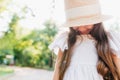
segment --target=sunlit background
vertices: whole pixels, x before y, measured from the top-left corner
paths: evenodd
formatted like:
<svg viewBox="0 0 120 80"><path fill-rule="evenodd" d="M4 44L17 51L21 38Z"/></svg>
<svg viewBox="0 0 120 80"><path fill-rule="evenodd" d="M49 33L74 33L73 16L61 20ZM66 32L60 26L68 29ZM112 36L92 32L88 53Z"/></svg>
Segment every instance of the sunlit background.
<svg viewBox="0 0 120 80"><path fill-rule="evenodd" d="M52 0L13 0L12 4L10 5L9 6L10 9L17 13L19 13L19 15L21 15L23 14L18 12L20 12L20 8L24 7L25 5L28 8L26 16L27 18L22 20L19 22L21 25L23 27L31 29L39 29L43 27L43 23L47 20L51 18L59 25L63 23L64 21L65 23L65 18L64 5L63 0L54 0L56 1ZM120 1L118 0L100 0L102 9L102 11L105 15L106 14L113 16L113 17L112 21L107 23L108 24L112 24L116 22L120 23L119 22L120 13L119 9L120 5L119 6ZM0 20L0 23L2 23L1 27L4 31L3 27L5 28L7 20L8 22L9 20L8 16L10 16L10 15L6 13L8 12L4 13L3 12L4 18L4 20ZM55 6L55 8L52 7Z"/></svg>
<svg viewBox="0 0 120 80"><path fill-rule="evenodd" d="M52 52L48 49L48 45L51 43L54 38L54 37L58 30L57 26L58 26L65 22L66 21L65 17L64 4L64 0L0 0L0 80L49 80L47 79L52 80L52 76L54 67L53 66L54 64ZM118 0L100 0L102 12L104 14L111 15L112 19L109 20L104 22L105 28L108 29L120 30L120 11L119 9L120 5L120 1Z"/></svg>
<svg viewBox="0 0 120 80"><path fill-rule="evenodd" d="M56 1L52 0L46 0L42 1L44 0L38 0L40 1L36 0L32 1L34 0L29 0L25 2L22 0L15 0L16 3L20 5L23 4L24 6L24 2L31 10L33 10L34 13L33 14L37 17L33 17L35 18L31 20L26 20L26 22L29 21L27 22L31 21L31 23L31 24L30 24L26 24L26 28L27 26L31 27L29 26L32 24L36 25L36 28L39 28L39 24L40 25L45 21L51 17L55 20L53 21L57 21L55 22L59 25L65 22L65 18L64 5L64 0L54 0ZM120 7L119 2L120 4L120 1L118 0L113 1L115 0L100 0L101 4L102 11L105 15L106 14L113 16L113 17L112 21L107 23L108 24L115 24L113 23L117 22L119 23L120 12L118 8ZM54 6L55 6L55 8L51 7ZM23 24L25 23L20 23Z"/></svg>

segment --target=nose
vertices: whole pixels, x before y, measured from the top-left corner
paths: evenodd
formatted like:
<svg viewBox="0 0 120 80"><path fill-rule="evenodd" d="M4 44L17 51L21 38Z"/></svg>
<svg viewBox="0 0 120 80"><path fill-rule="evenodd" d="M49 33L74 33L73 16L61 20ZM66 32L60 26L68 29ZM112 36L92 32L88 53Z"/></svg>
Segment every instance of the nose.
<svg viewBox="0 0 120 80"><path fill-rule="evenodd" d="M85 26L85 28L90 29L92 29L93 25L89 25Z"/></svg>

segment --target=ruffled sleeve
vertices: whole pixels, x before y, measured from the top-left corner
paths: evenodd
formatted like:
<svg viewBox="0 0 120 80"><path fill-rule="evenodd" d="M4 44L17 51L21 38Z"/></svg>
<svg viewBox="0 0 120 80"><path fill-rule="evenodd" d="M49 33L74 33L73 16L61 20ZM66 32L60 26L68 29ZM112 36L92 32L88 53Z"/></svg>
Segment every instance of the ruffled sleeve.
<svg viewBox="0 0 120 80"><path fill-rule="evenodd" d="M66 49L68 49L67 41L68 37L68 32L66 31L64 32L63 32L57 35L53 41L48 47L49 49L53 51L57 56L59 50L60 48L62 52Z"/></svg>
<svg viewBox="0 0 120 80"><path fill-rule="evenodd" d="M110 47L114 54L118 56L119 58L120 56L120 32L114 31L110 31L109 34L110 38L109 39Z"/></svg>

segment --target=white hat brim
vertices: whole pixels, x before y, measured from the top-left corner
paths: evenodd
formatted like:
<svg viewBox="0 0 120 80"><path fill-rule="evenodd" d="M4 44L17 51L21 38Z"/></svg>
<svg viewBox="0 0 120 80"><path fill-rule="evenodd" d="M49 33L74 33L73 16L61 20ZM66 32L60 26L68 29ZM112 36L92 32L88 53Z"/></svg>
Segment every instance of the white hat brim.
<svg viewBox="0 0 120 80"><path fill-rule="evenodd" d="M79 26L86 25L95 24L103 22L112 18L112 16L108 15L102 15L98 17L94 17L84 18L80 18L75 20L69 21L66 22L59 26L62 27L70 27Z"/></svg>

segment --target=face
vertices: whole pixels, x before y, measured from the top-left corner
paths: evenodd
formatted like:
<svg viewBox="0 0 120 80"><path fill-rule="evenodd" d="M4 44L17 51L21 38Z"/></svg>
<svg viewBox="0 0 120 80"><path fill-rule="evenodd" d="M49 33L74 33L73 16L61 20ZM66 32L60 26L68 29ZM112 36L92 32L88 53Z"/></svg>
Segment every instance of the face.
<svg viewBox="0 0 120 80"><path fill-rule="evenodd" d="M93 23L92 25L88 25L80 26L74 26L73 29L82 33L83 34L88 34L94 26Z"/></svg>

